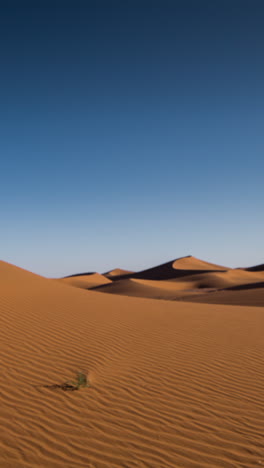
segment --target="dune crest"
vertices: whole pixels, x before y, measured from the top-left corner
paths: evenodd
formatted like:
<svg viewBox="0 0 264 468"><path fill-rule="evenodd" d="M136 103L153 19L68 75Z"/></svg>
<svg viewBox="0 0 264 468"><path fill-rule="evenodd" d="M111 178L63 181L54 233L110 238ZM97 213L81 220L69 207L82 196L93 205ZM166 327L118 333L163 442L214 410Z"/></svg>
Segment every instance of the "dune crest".
<svg viewBox="0 0 264 468"><path fill-rule="evenodd" d="M138 272L115 277L113 282L109 284L97 284L94 289L100 292L129 296L169 300L181 300L188 301L189 297L192 302L218 303L229 304L243 305L245 300L245 305L260 306L264 306L264 302L262 290L263 286L263 273L259 268L247 269L232 269L203 261L191 256L180 258L170 262ZM230 293L234 289L238 290L247 289L252 291L239 295ZM229 293L225 293L217 294L215 293L228 289ZM250 286L256 284L255 288Z"/></svg>
<svg viewBox="0 0 264 468"><path fill-rule="evenodd" d="M98 273L93 273L86 275L84 274L71 276L59 279L60 282L79 288L86 289L90 289L95 287L98 286L109 284L111 284L111 280L105 277L105 276Z"/></svg>
<svg viewBox="0 0 264 468"><path fill-rule="evenodd" d="M137 272L130 276L134 278L152 280L163 280L176 279L190 274L191 273L196 274L208 271L226 271L228 268L206 262L203 261L191 256L185 256L160 265Z"/></svg>
<svg viewBox="0 0 264 468"><path fill-rule="evenodd" d="M263 274L264 270L264 264L258 264L260 265L251 266L253 267L244 268L244 270L248 271L257 272L262 272Z"/></svg>
<svg viewBox="0 0 264 468"><path fill-rule="evenodd" d="M177 259L173 262L172 266L174 269L187 270L197 270L201 271L205 270L206 271L210 270L217 271L221 270L225 271L229 268L225 267L204 261L192 256L185 256L187 257L182 257Z"/></svg>
<svg viewBox="0 0 264 468"><path fill-rule="evenodd" d="M116 280L114 279L119 278L126 276L133 275L134 273L133 271L117 268L114 269L105 273L103 273L104 276L110 279Z"/></svg>

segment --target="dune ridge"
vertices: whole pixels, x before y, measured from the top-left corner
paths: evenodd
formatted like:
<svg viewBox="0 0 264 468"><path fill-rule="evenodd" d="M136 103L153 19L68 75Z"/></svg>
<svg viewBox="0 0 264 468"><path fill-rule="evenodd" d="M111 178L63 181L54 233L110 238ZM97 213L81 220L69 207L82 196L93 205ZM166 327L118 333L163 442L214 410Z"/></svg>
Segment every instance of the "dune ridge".
<svg viewBox="0 0 264 468"><path fill-rule="evenodd" d="M118 279L125 276L129 276L134 274L134 272L130 270L127 270L119 268L116 268L112 270L107 272L103 273L104 276L110 279L114 279L113 280L118 278Z"/></svg>
<svg viewBox="0 0 264 468"><path fill-rule="evenodd" d="M48 467L53 468L87 467L94 468L118 468L122 467L161 468L239 467L254 468L263 462L264 403L263 340L264 308L199 304L127 297L82 290L54 280L43 278L2 262L0 266L0 340L1 348L0 421L2 428L0 439L0 466L16 468ZM92 387L76 392L64 392L51 386L72 378L78 369L87 373Z"/></svg>
<svg viewBox="0 0 264 468"><path fill-rule="evenodd" d="M95 285L93 289L105 293L148 298L170 300L181 300L188 301L189 297L192 302L216 303L243 305L264 306L263 291L263 272L258 268L252 267L252 269L233 269L202 261L192 256L188 256L142 271L122 276L116 276L112 283ZM241 294L231 294L230 290L244 290L245 288L252 291ZM223 290L229 290L224 294Z"/></svg>
<svg viewBox="0 0 264 468"><path fill-rule="evenodd" d="M264 264L260 264L258 265L257 265L250 267L243 269L247 271L260 272L264 272Z"/></svg>
<svg viewBox="0 0 264 468"><path fill-rule="evenodd" d="M89 274L84 274L74 275L62 278L61 278L57 281L59 281L65 284L84 289L90 289L95 287L98 286L109 284L111 284L111 280L105 277L105 276L98 273L91 273Z"/></svg>
<svg viewBox="0 0 264 468"><path fill-rule="evenodd" d="M215 271L215 272L228 270L227 268L222 266L216 265L196 258L192 256L188 256L184 257L181 257L175 260L135 273L131 277L139 279L154 280L165 280L174 279L185 276L191 274L189 273L197 274L209 271Z"/></svg>
<svg viewBox="0 0 264 468"><path fill-rule="evenodd" d="M204 294L196 295L182 295L180 300L195 302L211 304L217 304L230 305L245 306L264 307L264 282L259 282L261 283L256 283L247 285L243 285L215 291L211 291L210 293L205 292Z"/></svg>

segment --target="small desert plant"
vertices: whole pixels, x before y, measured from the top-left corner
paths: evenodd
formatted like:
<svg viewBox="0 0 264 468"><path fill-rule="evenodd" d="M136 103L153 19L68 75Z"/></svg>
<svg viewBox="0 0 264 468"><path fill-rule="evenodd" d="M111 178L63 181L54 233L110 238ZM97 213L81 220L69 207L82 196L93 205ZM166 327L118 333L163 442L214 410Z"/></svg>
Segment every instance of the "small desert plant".
<svg viewBox="0 0 264 468"><path fill-rule="evenodd" d="M76 376L76 381L69 381L65 384L73 386L76 390L79 390L81 388L89 387L90 385L86 374L82 372L78 372Z"/></svg>

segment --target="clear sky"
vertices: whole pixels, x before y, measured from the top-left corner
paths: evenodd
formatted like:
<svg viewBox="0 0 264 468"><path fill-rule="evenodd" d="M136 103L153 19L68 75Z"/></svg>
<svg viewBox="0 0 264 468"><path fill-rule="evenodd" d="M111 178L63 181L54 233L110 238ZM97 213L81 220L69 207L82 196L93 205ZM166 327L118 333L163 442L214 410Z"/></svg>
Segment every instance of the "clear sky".
<svg viewBox="0 0 264 468"><path fill-rule="evenodd" d="M263 262L264 202L264 0L158 0L126 0L14 1L0 7L0 208L0 258L46 276L57 276L86 271L104 271L118 266L137 270L190 254L206 260L231 266L246 266Z"/></svg>

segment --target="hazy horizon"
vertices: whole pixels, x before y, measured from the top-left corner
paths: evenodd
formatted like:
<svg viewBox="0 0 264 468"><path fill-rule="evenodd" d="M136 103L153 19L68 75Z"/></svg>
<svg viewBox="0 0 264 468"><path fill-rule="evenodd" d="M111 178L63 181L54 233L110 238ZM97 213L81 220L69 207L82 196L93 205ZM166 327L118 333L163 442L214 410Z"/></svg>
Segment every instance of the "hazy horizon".
<svg viewBox="0 0 264 468"><path fill-rule="evenodd" d="M263 31L264 5L261 1L154 1L102 2L95 4L54 0L36 3L32 1L17 2L1 7L0 30L1 86L0 90L1 218L0 241L1 259L45 276L56 277L87 271L103 272L116 267L139 270L190 254L206 261L234 267L245 267L263 263L263 183L264 163L263 152L264 92Z"/></svg>

